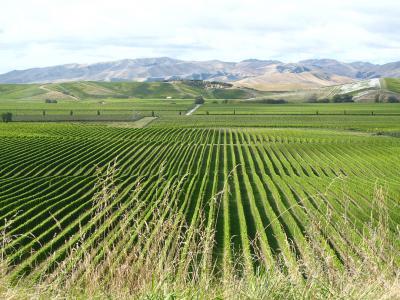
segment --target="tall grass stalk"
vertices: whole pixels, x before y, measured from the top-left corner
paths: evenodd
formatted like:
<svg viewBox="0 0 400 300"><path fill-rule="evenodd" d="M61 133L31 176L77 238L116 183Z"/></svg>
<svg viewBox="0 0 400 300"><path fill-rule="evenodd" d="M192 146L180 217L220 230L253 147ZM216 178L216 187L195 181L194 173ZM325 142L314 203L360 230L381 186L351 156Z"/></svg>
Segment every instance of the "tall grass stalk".
<svg viewBox="0 0 400 300"><path fill-rule="evenodd" d="M305 209L310 219L305 235L314 256L301 259L298 263L302 277L287 272L284 258L277 255L275 266L268 265L260 246L259 233L252 242L254 270L235 273L234 269L247 270L241 266L243 259L240 253L234 253L233 270L227 277L220 273L213 262L213 252L216 247L215 240L216 228L209 228L204 209L200 212L196 228L187 224L180 208L177 190L182 189L183 181L165 183L164 191L156 191L160 197L150 212L146 209L150 204L142 201L140 181L130 197L130 205L108 232L118 231L118 240L111 242L105 235L99 245L84 246L89 237L82 234L82 241L70 249L67 257L51 272L40 277L39 281L31 282L23 278L14 284L8 278L14 266L8 265L3 249L13 239L7 235L7 225L1 233L0 250L0 299L73 299L162 299L167 298L224 299L400 299L399 242L400 234L399 227L393 229L394 224L390 218L384 189L378 186L375 190L370 220L362 229L358 245L351 245L353 235L347 235L346 226L353 226L346 214L340 219L334 219L328 206L324 220L316 216L315 212ZM99 176L98 191L93 200L94 211L92 217L99 231L106 225L114 210L108 210L119 193L115 178L117 172L116 163L109 165L103 176ZM326 251L326 236L329 226L340 228L343 241L349 248L357 246L357 253L342 260L343 267L338 267L331 252ZM223 197L220 192L212 201ZM220 203L215 204L218 212ZM107 210L110 214L101 214Z"/></svg>

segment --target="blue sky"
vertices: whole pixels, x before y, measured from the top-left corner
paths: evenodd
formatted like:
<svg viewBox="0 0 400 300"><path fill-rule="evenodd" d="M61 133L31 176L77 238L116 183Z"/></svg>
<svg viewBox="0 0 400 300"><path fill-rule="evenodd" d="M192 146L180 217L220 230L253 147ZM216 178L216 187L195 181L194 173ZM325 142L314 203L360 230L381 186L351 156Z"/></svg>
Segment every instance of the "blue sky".
<svg viewBox="0 0 400 300"><path fill-rule="evenodd" d="M130 58L166 56L183 59L198 60L218 59L228 61L238 61L249 58L274 59L291 62L312 58L332 58L347 62L352 61L366 61L382 63L400 60L400 0L350 0L346 1L284 0L241 0L199 0L195 1L171 0L167 1L151 0L142 1L122 0L105 1L99 0L2 0L0 15L0 74L11 70L71 63L89 63Z"/></svg>

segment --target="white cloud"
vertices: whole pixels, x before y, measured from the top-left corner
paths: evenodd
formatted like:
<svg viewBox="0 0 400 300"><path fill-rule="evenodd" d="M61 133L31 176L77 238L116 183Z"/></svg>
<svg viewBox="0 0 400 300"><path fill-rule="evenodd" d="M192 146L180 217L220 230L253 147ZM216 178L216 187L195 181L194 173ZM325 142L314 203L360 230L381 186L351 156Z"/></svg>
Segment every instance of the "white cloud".
<svg viewBox="0 0 400 300"><path fill-rule="evenodd" d="M0 15L0 72L31 67L76 62L85 63L126 58L168 56L185 59L218 59L235 61L248 58L275 59L286 61L295 61L303 59L328 57L345 61L364 60L380 63L399 60L400 46L400 4L399 0L344 0L340 1L294 0L267 1L263 0L199 0L195 1L179 0L149 0L143 1L121 0L108 1L94 0L3 0Z"/></svg>

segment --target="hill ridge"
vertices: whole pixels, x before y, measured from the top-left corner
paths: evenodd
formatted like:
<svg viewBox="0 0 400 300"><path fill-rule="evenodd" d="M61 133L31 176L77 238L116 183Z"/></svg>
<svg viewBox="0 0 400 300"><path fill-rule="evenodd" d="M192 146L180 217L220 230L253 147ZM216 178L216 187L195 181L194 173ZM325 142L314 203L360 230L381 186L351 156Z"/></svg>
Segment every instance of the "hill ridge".
<svg viewBox="0 0 400 300"><path fill-rule="evenodd" d="M357 62L345 63L332 59L313 59L303 60L296 63L286 63L276 60L247 59L237 62L228 62L217 60L196 61L183 60L165 57L125 59L115 61L101 62L90 64L81 64L75 63L39 68L34 68L23 70L16 70L0 75L0 83L55 83L77 81L103 81L108 82L131 81L146 82L170 80L201 80L229 82L235 85L253 88L268 91L281 90L283 85L285 90L290 90L328 86L349 83L357 80L387 77L400 77L400 62L394 62L381 65L367 62Z"/></svg>

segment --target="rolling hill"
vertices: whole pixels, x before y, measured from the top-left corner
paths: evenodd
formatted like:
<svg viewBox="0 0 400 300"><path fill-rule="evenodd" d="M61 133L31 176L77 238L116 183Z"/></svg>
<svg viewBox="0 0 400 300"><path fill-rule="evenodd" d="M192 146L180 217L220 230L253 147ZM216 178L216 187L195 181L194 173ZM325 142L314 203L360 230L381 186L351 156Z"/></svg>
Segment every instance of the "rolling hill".
<svg viewBox="0 0 400 300"><path fill-rule="evenodd" d="M230 84L214 82L198 81L182 81L160 82L102 82L81 81L77 82L54 83L44 84L0 84L0 100L22 100L26 99L39 100L43 101L47 99L61 100L61 99L74 101L82 99L121 98L133 98L152 99L156 98L187 99L191 99L199 95L206 98L217 99L245 99L263 96L265 93L253 89L236 87Z"/></svg>
<svg viewBox="0 0 400 300"><path fill-rule="evenodd" d="M336 95L343 95L350 94L355 102L388 102L389 97L400 101L400 78L374 78L372 79L366 79L340 84L315 88L305 88L297 90L290 90L278 92L268 92L260 97L264 99L284 99L290 102L313 102L326 101L327 99L331 99ZM277 84L283 85L283 81ZM261 98L259 97L253 100L258 100Z"/></svg>
<svg viewBox="0 0 400 300"><path fill-rule="evenodd" d="M315 88L309 81L315 80L311 75L291 75L303 82L303 89L285 91L285 88L289 89L290 81L283 81L284 77L275 76L276 81L270 81L270 86L281 87L281 91L263 91L251 88L237 86L229 83L194 80L159 82L102 82L86 81L42 84L0 84L0 101L33 100L43 101L47 99L75 101L85 99L100 99L113 98L126 99L130 98L147 99L192 99L199 95L209 99L252 99L256 100L263 99L282 99L292 102L309 102L311 98L315 100L330 99L338 94L351 94L356 102L375 102L377 98L383 103L391 96L400 100L400 79L396 78L369 79ZM247 85L265 89L269 86L264 82L258 82L254 78L252 84ZM241 84L246 86L246 81L242 80ZM322 85L323 81L318 82Z"/></svg>
<svg viewBox="0 0 400 300"><path fill-rule="evenodd" d="M217 60L201 61L185 61L166 57L156 58L129 59L91 64L71 64L23 70L16 70L0 75L0 83L52 83L84 81L123 82L129 81L144 82L183 80L200 80L228 82L240 87L254 88L267 91L289 91L301 89L317 88L348 83L359 80L387 77L400 77L400 62L396 62L380 65L362 62L345 63L330 59L320 59L306 60L295 63L286 63L274 60L264 60L250 59L239 62L226 62Z"/></svg>
<svg viewBox="0 0 400 300"><path fill-rule="evenodd" d="M308 71L299 73L285 72L278 72L274 69L268 72L267 72L260 76L250 77L237 81L234 84L238 86L253 88L264 91L287 91L303 89L307 89L349 83L353 82L353 80L346 77L335 75L330 75L322 73L315 73Z"/></svg>

